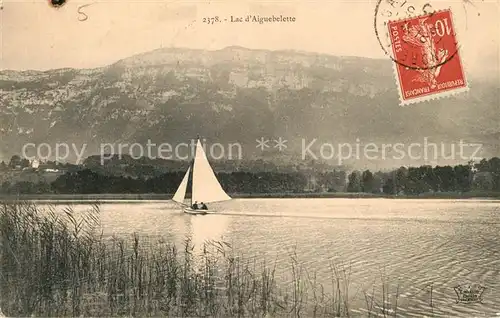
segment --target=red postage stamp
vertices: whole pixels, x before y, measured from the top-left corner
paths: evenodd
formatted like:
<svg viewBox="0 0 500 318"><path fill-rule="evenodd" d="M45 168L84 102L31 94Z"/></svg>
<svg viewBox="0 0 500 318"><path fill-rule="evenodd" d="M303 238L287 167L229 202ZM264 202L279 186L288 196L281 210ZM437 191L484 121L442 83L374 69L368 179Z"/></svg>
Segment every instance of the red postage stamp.
<svg viewBox="0 0 500 318"><path fill-rule="evenodd" d="M388 22L389 34L393 52L393 57L399 91L401 105L405 105L455 94L468 90L468 86L459 52L459 46L452 19L452 14L450 10L444 10L429 14Z"/></svg>

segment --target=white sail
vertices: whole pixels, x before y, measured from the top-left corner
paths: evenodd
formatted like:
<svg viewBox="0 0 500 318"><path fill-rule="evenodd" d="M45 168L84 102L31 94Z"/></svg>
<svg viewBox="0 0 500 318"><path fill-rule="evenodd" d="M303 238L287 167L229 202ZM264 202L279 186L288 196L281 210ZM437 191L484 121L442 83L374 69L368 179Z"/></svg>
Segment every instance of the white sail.
<svg viewBox="0 0 500 318"><path fill-rule="evenodd" d="M172 199L172 200L179 203L184 203L187 187L189 176L190 171L191 167L189 167L187 171L182 180L182 181Z"/></svg>
<svg viewBox="0 0 500 318"><path fill-rule="evenodd" d="M193 202L197 201L198 203L203 202L205 203L232 200L222 188L216 177L214 172L211 167L199 140L197 142L193 171L192 194L193 192L192 201Z"/></svg>

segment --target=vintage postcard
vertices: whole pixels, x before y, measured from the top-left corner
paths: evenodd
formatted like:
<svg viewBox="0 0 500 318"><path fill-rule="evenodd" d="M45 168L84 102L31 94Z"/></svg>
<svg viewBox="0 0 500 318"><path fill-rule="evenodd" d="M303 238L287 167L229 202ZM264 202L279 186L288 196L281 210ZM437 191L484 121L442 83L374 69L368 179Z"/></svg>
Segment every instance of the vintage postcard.
<svg viewBox="0 0 500 318"><path fill-rule="evenodd" d="M215 1L127 0L0 0L0 317L460 317L500 317L500 0L219 0Z"/></svg>

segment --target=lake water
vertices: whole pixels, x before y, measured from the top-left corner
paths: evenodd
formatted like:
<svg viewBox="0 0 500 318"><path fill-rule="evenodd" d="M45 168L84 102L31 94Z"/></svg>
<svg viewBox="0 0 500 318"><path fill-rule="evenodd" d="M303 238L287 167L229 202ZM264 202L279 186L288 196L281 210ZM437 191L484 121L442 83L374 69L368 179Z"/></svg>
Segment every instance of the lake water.
<svg viewBox="0 0 500 318"><path fill-rule="evenodd" d="M211 205L219 211L218 215L193 216L180 213L181 209L172 202L164 201L125 201L106 203L101 206L101 219L105 234L126 235L136 232L143 235L167 236L181 243L188 234L196 245L208 239L221 239L232 244L235 250L273 262L277 259L280 271L284 272L291 264L290 254L294 251L309 273L316 271L319 282L331 282L330 264L350 266L350 307L361 314L366 309L365 294L381 288L382 276L389 285L390 293L394 295L399 284L398 312L404 316L434 315L439 316L500 316L500 201L477 200L335 199L236 199L232 201ZM483 303L456 303L457 296L453 287L463 284L479 284L486 287L483 296ZM284 274L278 278L284 287L291 278ZM81 209L86 205L75 205L75 209ZM432 306L429 299L432 284Z"/></svg>

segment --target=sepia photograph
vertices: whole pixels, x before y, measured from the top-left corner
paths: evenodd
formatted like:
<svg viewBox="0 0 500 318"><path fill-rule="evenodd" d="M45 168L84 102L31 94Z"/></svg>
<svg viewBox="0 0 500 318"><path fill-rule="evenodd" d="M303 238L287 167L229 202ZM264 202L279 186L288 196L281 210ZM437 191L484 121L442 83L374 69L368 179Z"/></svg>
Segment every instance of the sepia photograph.
<svg viewBox="0 0 500 318"><path fill-rule="evenodd" d="M0 0L0 317L500 317L500 0L119 0Z"/></svg>

